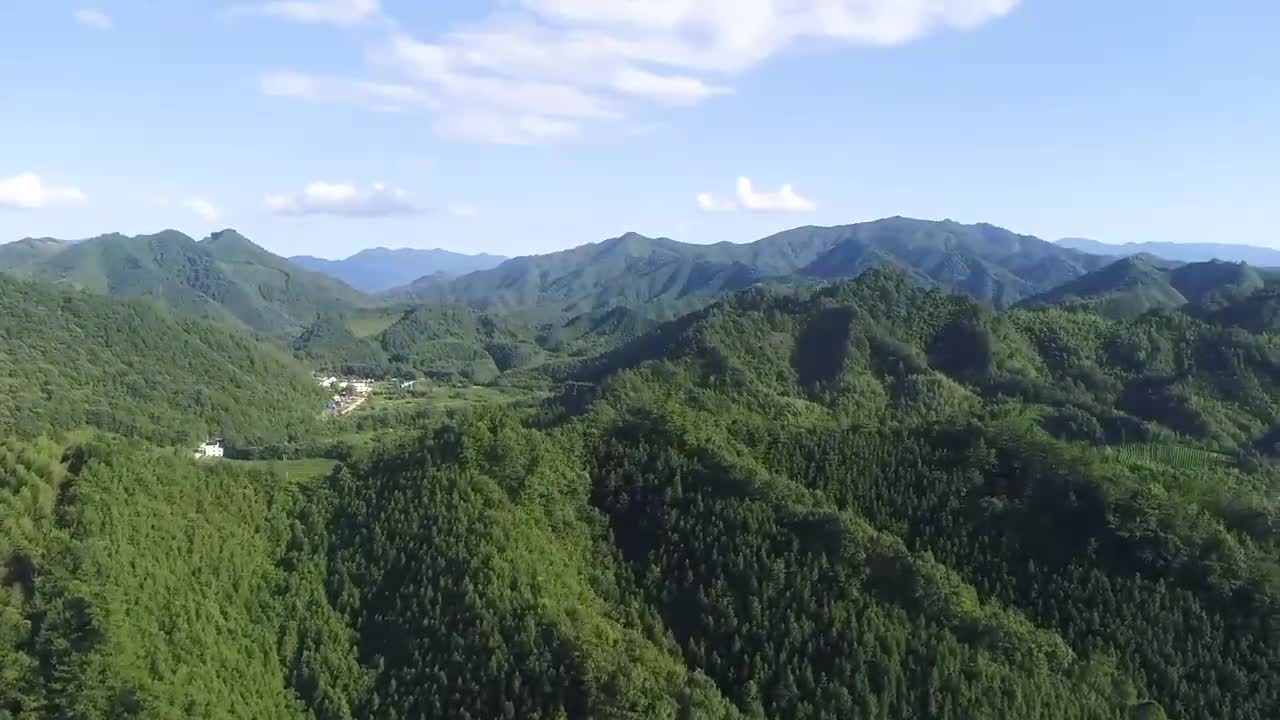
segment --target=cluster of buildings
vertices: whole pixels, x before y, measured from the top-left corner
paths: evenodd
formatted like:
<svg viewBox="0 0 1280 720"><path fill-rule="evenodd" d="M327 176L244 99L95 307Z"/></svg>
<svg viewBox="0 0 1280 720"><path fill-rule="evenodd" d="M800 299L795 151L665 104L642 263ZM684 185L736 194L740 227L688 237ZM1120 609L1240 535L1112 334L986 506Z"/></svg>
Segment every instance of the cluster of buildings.
<svg viewBox="0 0 1280 720"><path fill-rule="evenodd" d="M327 415L340 415L348 412L365 401L373 389L374 384L372 380L360 378L341 378L334 376L317 377L317 383L334 393L325 410Z"/></svg>
<svg viewBox="0 0 1280 720"><path fill-rule="evenodd" d="M207 440L195 450L195 457L198 459L211 459L224 457L224 451L223 440L220 438L213 438Z"/></svg>

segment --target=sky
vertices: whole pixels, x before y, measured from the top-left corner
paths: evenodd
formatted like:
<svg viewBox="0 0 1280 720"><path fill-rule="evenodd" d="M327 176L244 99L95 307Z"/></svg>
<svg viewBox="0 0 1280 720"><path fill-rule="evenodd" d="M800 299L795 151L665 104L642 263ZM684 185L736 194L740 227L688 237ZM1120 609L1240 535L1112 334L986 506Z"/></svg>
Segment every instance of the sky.
<svg viewBox="0 0 1280 720"><path fill-rule="evenodd" d="M1280 4L1265 0L638 0L0 0L0 242L33 235L80 239L108 232L149 233L172 227L197 237L231 226L276 253L343 257L368 246L425 247L516 255L547 252L634 232L692 242L751 241L794 226L845 224L896 215L994 224L1050 239L1077 235L1107 241L1243 242L1280 247L1273 216L1280 203Z"/></svg>

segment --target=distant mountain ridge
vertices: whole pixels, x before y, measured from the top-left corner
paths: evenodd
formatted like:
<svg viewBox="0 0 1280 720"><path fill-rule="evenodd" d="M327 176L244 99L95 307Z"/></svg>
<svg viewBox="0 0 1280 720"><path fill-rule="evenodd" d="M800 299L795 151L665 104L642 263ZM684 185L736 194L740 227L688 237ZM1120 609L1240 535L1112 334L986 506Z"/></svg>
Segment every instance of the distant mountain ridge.
<svg viewBox="0 0 1280 720"><path fill-rule="evenodd" d="M13 267L22 267L59 253L72 243L52 238L25 238L14 242L0 245L0 271Z"/></svg>
<svg viewBox="0 0 1280 720"><path fill-rule="evenodd" d="M176 230L132 237L113 233L73 243L48 240L23 240L0 247L0 272L36 280L59 283L120 298L148 298L182 314L221 320L267 334L294 334L321 313L377 304L373 299L328 276L309 272L259 247L234 230L222 230L199 242Z"/></svg>
<svg viewBox="0 0 1280 720"><path fill-rule="evenodd" d="M1020 302L1021 307L1038 307L1051 305L1070 306L1085 306L1103 315L1117 319L1133 319L1150 310L1159 308L1172 309L1191 304L1215 304L1245 297L1264 288L1265 280L1258 270L1246 264L1217 261L1184 264L1172 263L1147 255L1136 255L1118 260L1100 269Z"/></svg>
<svg viewBox="0 0 1280 720"><path fill-rule="evenodd" d="M1124 256L1147 254L1167 260L1183 262L1204 262L1212 260L1231 262L1242 262L1261 267L1280 267L1280 250L1266 247L1241 244L1150 242L1111 244L1085 238L1065 238L1057 241L1059 246L1099 255Z"/></svg>
<svg viewBox="0 0 1280 720"><path fill-rule="evenodd" d="M507 257L485 254L470 255L439 249L388 248L377 247L367 249L341 260L331 260L309 256L290 256L290 261L310 271L322 273L343 281L354 288L371 293L381 292L405 286L422 277L440 274L451 276L489 269L507 260Z"/></svg>
<svg viewBox="0 0 1280 720"><path fill-rule="evenodd" d="M898 266L924 284L965 293L997 306L1007 306L1103 266L1107 260L987 224L967 225L952 221L929 221L897 217L872 222L833 227L799 227L747 244L696 245L631 233L605 241L546 255L515 258L491 269L456 278L424 277L402 291L404 299L458 303L486 311L520 310L533 314L569 316L621 306L649 306L650 315L670 316L702 306L719 296L763 282L804 283L852 278L880 264Z"/></svg>

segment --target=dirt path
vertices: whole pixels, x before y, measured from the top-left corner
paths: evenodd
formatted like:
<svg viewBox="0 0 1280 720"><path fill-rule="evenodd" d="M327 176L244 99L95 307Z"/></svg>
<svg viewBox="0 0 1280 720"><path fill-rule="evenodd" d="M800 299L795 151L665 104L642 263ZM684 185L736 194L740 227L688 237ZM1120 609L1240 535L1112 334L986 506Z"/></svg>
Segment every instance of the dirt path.
<svg viewBox="0 0 1280 720"><path fill-rule="evenodd" d="M362 405L369 399L367 395L358 399L350 405L342 409L339 413L341 415L346 415L353 411Z"/></svg>

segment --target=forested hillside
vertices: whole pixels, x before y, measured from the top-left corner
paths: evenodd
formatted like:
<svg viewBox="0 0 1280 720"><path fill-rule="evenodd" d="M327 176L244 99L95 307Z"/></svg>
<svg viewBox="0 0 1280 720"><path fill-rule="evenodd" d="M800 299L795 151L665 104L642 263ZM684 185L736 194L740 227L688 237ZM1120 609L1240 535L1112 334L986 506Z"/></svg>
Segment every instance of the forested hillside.
<svg viewBox="0 0 1280 720"><path fill-rule="evenodd" d="M0 559L6 590L0 602L0 718L312 718L302 701L315 681L297 671L298 658L330 646L324 678L327 686L353 694L368 682L356 663L343 624L322 599L322 558L281 566L299 482L271 469L194 462L182 451L160 451L117 439L101 438L66 447L45 441L29 444L0 440Z"/></svg>
<svg viewBox="0 0 1280 720"><path fill-rule="evenodd" d="M221 434L234 444L276 442L306 433L323 407L323 397L303 368L292 359L243 333L208 322L173 316L144 303L116 300L0 276L0 436L31 437L92 427L168 444L188 443Z"/></svg>
<svg viewBox="0 0 1280 720"><path fill-rule="evenodd" d="M603 242L547 255L516 258L495 268L456 278L428 277L406 289L405 298L457 303L489 311L515 311L537 318L572 316L619 306L646 307L650 316L669 318L704 305L721 296L767 280L801 283L852 278L871 268L886 265L903 268L923 283L965 293L998 306L1007 306L1106 264L1106 260L986 224L965 225L951 221L933 222L898 217L848 226L796 228L752 243L736 244L694 245L630 234Z"/></svg>
<svg viewBox="0 0 1280 720"><path fill-rule="evenodd" d="M326 477L280 479L243 465L203 470L184 458L113 440L5 445L0 468L12 521L3 527L12 593L5 615L0 711L19 717L162 715L346 718L956 718L1267 720L1280 715L1280 342L1244 303L1268 293L1117 320L1083 307L994 310L969 298L922 287L903 271L879 269L808 294L756 288L652 329L627 312L597 313L558 327L562 339L577 341L598 330L616 341L598 356L537 366L556 394L542 405L478 408L419 427L388 428ZM377 348L440 362L449 346L524 344L528 326L461 308L411 309L378 334ZM347 322L312 328L343 343L361 339ZM144 584L173 590L143 600L128 568L145 568Z"/></svg>
<svg viewBox="0 0 1280 720"><path fill-rule="evenodd" d="M319 314L372 305L376 302L332 278L304 270L258 247L233 230L221 231L200 242L170 229L154 235L129 237L114 233L74 243L59 243L23 241L5 246L0 254L0 272L37 280L63 283L73 287L121 298L147 298L182 314L218 320L264 333L292 335Z"/></svg>
<svg viewBox="0 0 1280 720"><path fill-rule="evenodd" d="M1254 450L1276 416L1217 381L1229 374L1263 398L1276 398L1273 338L1228 330L1175 312L1126 322L1056 309L995 314L964 298L919 289L903 274L878 271L808 298L753 291L666 326L576 371L562 399L562 413L538 417L539 433L504 415L487 414L349 466L325 491L336 608L357 627L376 675L365 711L454 716L835 717L1270 718L1280 706L1280 660L1277 471ZM1166 375L1185 404L1153 400L1150 388ZM629 631L649 640L627 640L628 681L614 675ZM1185 415L1211 408L1200 425L1184 426Z"/></svg>
<svg viewBox="0 0 1280 720"><path fill-rule="evenodd" d="M549 362L588 357L633 339L658 323L641 312L624 307L588 313L565 320L532 324L518 317L482 312L464 306L441 304L428 304L384 309L386 326L371 334L357 334L361 319L347 314L325 314L314 320L292 343L292 350L308 363L327 370L380 377L423 377L442 383L490 383L507 373L535 368Z"/></svg>

